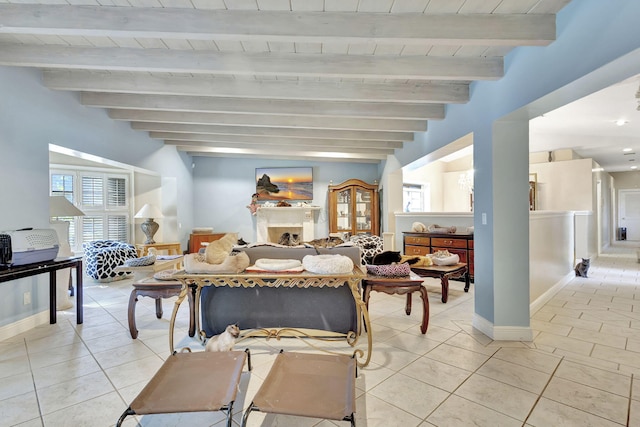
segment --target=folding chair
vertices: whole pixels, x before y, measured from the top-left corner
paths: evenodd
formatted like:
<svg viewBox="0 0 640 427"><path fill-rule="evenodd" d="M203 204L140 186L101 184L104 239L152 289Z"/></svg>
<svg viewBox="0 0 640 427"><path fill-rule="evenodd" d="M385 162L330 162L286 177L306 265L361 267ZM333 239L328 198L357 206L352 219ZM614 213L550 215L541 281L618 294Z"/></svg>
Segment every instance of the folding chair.
<svg viewBox="0 0 640 427"><path fill-rule="evenodd" d="M275 414L292 415L344 421L350 421L352 427L355 427L355 390L356 358L345 355L308 354L294 352L286 353L280 351L264 382L243 415L242 427L246 427L249 414L254 411Z"/></svg>
<svg viewBox="0 0 640 427"><path fill-rule="evenodd" d="M226 412L227 420L227 427L232 427L232 408L235 400L242 370L246 360L251 371L251 362L249 350L242 351L218 352L191 352L173 353L120 417L115 426L120 427L125 418L129 415L141 415L165 413L220 411Z"/></svg>

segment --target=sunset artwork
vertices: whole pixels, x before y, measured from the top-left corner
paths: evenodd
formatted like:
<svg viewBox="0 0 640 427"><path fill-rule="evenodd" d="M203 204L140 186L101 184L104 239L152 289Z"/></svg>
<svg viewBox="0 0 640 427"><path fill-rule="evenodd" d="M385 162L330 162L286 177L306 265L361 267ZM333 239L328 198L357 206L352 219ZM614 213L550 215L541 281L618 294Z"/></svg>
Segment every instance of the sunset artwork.
<svg viewBox="0 0 640 427"><path fill-rule="evenodd" d="M282 168L256 168L256 192L260 201L271 200L313 200L313 176L311 167L284 167Z"/></svg>

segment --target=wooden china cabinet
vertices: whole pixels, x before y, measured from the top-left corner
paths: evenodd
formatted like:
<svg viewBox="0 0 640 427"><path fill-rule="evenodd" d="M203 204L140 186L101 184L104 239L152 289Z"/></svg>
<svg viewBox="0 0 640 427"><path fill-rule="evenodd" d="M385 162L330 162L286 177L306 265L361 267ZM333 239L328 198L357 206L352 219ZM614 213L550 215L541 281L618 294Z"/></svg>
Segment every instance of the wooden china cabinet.
<svg viewBox="0 0 640 427"><path fill-rule="evenodd" d="M329 185L328 189L329 193L329 229L330 233L342 232L347 232L351 235L362 234L366 234L379 235L379 211L378 188L378 184L369 184L357 179L350 179L340 184L334 185Z"/></svg>

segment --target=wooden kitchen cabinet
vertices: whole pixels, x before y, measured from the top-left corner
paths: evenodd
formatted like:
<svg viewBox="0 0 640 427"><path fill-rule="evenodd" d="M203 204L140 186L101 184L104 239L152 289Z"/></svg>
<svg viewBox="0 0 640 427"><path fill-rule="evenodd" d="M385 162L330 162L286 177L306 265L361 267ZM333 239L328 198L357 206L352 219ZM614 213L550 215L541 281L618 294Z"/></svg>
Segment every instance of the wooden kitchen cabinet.
<svg viewBox="0 0 640 427"><path fill-rule="evenodd" d="M474 241L473 234L447 233L427 233L403 232L403 253L406 255L425 255L433 253L439 250L448 250L450 253L459 255L460 262L467 264L471 281L473 280L474 272Z"/></svg>
<svg viewBox="0 0 640 427"><path fill-rule="evenodd" d="M366 234L379 235L379 212L378 189L377 184L369 184L357 179L351 179L337 185L329 185L329 233L347 232L351 235L362 234Z"/></svg>

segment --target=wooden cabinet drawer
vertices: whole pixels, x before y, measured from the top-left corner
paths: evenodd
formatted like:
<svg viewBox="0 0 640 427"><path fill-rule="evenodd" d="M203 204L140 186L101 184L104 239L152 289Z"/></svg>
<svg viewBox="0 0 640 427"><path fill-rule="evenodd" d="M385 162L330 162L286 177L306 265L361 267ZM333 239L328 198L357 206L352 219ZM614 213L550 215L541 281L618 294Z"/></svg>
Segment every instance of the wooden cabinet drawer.
<svg viewBox="0 0 640 427"><path fill-rule="evenodd" d="M468 240L468 249L474 249L474 240L472 239L470 240Z"/></svg>
<svg viewBox="0 0 640 427"><path fill-rule="evenodd" d="M467 249L467 239L443 238L437 238L433 237L431 242L432 246L444 247L449 248L460 248Z"/></svg>
<svg viewBox="0 0 640 427"><path fill-rule="evenodd" d="M452 254L457 254L459 257L459 261L462 263L468 263L467 254L467 253L466 249L459 249L440 247L433 247L432 249L432 253L434 253L438 251L443 251L445 250Z"/></svg>
<svg viewBox="0 0 640 427"><path fill-rule="evenodd" d="M405 245L405 255L422 255L422 256L426 255L430 253L430 248L427 246L415 246Z"/></svg>
<svg viewBox="0 0 640 427"><path fill-rule="evenodd" d="M405 245L430 246L430 239L431 238L427 237L405 236L404 241Z"/></svg>

